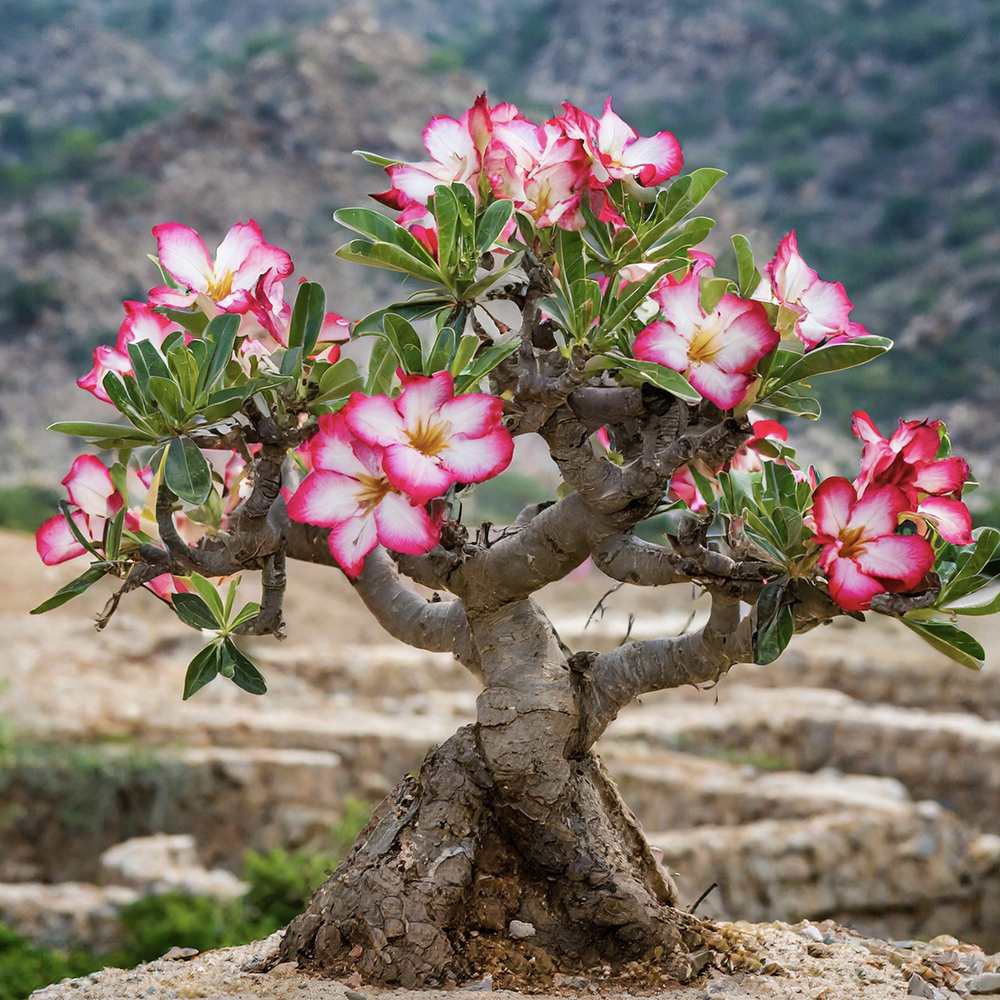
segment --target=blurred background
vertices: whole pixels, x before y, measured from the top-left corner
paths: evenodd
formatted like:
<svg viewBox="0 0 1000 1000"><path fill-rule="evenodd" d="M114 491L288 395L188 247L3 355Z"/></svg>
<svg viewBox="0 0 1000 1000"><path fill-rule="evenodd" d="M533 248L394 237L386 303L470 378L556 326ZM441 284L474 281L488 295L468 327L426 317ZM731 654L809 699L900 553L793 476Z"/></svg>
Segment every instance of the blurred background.
<svg viewBox="0 0 1000 1000"><path fill-rule="evenodd" d="M474 686L449 659L401 649L365 619L339 575L307 569L292 581L289 641L255 650L272 690L260 700L217 683L183 706L178 695L191 639L139 594L98 637L87 622L101 594L39 620L23 613L71 576L74 568L43 569L26 532L51 513L74 443L42 429L57 417L97 418L101 407L71 385L119 325L121 298L141 298L153 283L150 225L171 218L197 227L213 246L233 221L253 215L270 240L290 250L300 273L325 284L332 309L357 319L394 292L387 278L336 261L333 211L385 186L382 173L349 153L357 147L417 159L421 127L432 113L460 113L482 88L543 118L565 97L595 112L607 94L642 133L668 127L681 139L688 163L730 170L705 210L721 220L714 249L723 257L729 232L747 233L762 263L789 227L822 277L844 281L862 323L898 344L881 362L825 381L823 428L794 428L807 457L830 469L857 461L847 418L860 403L889 431L899 416L943 416L984 486L971 498L980 516L1000 517L997 418L1000 395L1000 3L995 0L719 0L707 6L664 0L504 0L339 3L328 0L0 0L0 526L4 575L0 603L7 649L0 676L0 1000L71 972L154 957L176 943L204 947L263 934L284 922L395 779L472 713ZM952 933L1000 948L1000 697L995 682L960 670L885 622L854 643L849 629L811 635L765 672L742 668L714 694L678 693L629 712L604 741L613 772L691 899L717 880L704 912L758 919L836 918L891 937ZM683 628L690 593L618 591L606 616L583 632L587 614L607 586L592 573L545 595L565 639L592 647L619 641L634 614L633 635ZM498 520L552 489L553 473L529 446L516 468L477 495L476 515Z"/></svg>

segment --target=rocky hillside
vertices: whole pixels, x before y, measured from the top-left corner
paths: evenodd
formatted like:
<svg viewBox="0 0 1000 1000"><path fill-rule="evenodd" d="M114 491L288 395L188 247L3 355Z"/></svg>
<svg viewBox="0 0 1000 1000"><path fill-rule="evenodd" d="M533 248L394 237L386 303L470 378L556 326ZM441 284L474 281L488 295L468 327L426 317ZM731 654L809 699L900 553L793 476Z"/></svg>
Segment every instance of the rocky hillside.
<svg viewBox="0 0 1000 1000"><path fill-rule="evenodd" d="M271 238L291 248L303 273L327 282L335 307L360 315L377 295L369 276L330 263L329 251L338 239L329 212L374 188L372 169L347 154L355 146L413 152L419 124L435 109L458 110L481 83L543 112L564 95L592 106L611 91L623 111L644 128L671 127L680 136L691 164L716 164L732 170L718 206L726 230L745 230L763 253L787 227L798 226L804 251L826 275L844 280L867 326L900 342L890 361L836 382L824 401L841 422L862 392L880 418L930 410L950 418L958 444L977 455L979 478L990 481L1000 452L990 425L980 417L1000 402L1000 354L994 316L1000 307L998 206L1000 12L991 0L782 0L720 0L707 8L667 0L610 1L581 12L572 0L475 0L458 8L441 0L353 7L328 0L292 0L278 9L259 0L86 0L25 3L0 3L10 37L0 59L0 431L5 441L0 477L9 481L52 470L65 456L37 430L62 405L69 375L85 369L90 348L117 325L116 299L148 287L148 226L175 215L213 234L251 211ZM23 364L26 353L43 351L46 364Z"/></svg>

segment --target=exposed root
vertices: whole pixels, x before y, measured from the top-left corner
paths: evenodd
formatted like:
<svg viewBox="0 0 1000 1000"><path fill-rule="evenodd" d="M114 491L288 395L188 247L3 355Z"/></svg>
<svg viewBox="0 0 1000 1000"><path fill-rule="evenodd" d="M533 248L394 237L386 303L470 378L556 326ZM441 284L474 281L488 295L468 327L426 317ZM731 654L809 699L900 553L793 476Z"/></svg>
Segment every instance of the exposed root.
<svg viewBox="0 0 1000 1000"><path fill-rule="evenodd" d="M290 925L274 962L297 960L302 966L338 978L357 972L367 981L410 987L449 986L492 975L494 987L551 989L557 975L596 978L632 988L656 988L695 977L727 943L713 926L673 907L675 892L599 761L590 755L573 762L565 821L572 823L573 854L558 873L551 869L551 845L566 843L564 836L545 837L550 862L541 873L497 807L497 794L477 746L474 727L467 727L428 755L418 776L408 776L381 805L349 856L316 894L307 910Z"/></svg>

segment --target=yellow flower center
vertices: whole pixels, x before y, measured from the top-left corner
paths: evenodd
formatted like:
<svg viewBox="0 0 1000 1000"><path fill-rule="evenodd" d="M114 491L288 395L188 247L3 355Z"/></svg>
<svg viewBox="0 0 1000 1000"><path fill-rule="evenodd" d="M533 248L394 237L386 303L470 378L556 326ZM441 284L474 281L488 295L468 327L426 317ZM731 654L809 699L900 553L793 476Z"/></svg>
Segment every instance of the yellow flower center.
<svg viewBox="0 0 1000 1000"><path fill-rule="evenodd" d="M222 274L217 276L214 273L208 284L207 295L215 301L219 301L229 295L232 291L233 275L232 271L226 271Z"/></svg>
<svg viewBox="0 0 1000 1000"><path fill-rule="evenodd" d="M839 555L844 558L856 558L865 548L862 538L864 531L863 527L857 527L853 528L844 528L840 533L839 538L841 545Z"/></svg>
<svg viewBox="0 0 1000 1000"><path fill-rule="evenodd" d="M430 457L436 456L446 447L448 440L448 428L445 422L432 419L428 420L420 419L413 429L406 431L411 446L421 453Z"/></svg>
<svg viewBox="0 0 1000 1000"><path fill-rule="evenodd" d="M393 489L387 478L383 476L358 475L358 480L362 487L357 494L357 500L366 515L370 513Z"/></svg>
<svg viewBox="0 0 1000 1000"><path fill-rule="evenodd" d="M701 362L711 362L723 347L723 328L721 316L714 314L705 319L697 328L688 349L689 360L694 363Z"/></svg>

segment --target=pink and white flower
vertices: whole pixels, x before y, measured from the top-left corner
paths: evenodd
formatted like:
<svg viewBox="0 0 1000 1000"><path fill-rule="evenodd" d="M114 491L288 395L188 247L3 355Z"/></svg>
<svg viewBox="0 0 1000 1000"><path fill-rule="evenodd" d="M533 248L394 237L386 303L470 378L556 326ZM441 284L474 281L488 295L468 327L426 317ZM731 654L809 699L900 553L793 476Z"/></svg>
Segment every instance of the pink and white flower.
<svg viewBox="0 0 1000 1000"><path fill-rule="evenodd" d="M292 306L285 297L283 282L276 277L272 270L260 277L248 300L249 310L265 333L280 346L287 347L292 313ZM350 322L338 313L327 311L311 358L334 363L340 358L340 344L350 339ZM243 353L264 353L257 348L251 347ZM245 343L250 344L256 343L251 339ZM301 278L299 285L307 279Z"/></svg>
<svg viewBox="0 0 1000 1000"><path fill-rule="evenodd" d="M794 314L794 332L808 350L825 343L841 342L868 335L868 331L860 324L851 321L849 317L853 306L841 282L824 281L804 260L798 251L796 231L791 229L779 243L775 256L766 266L773 300Z"/></svg>
<svg viewBox="0 0 1000 1000"><path fill-rule="evenodd" d="M107 467L96 456L84 454L77 457L62 481L73 507L70 516L82 535L93 542L103 538L105 521L116 514L123 506L124 500L116 490ZM36 531L36 550L45 565L54 565L82 555L87 551L76 539L64 515L60 513L45 521Z"/></svg>
<svg viewBox="0 0 1000 1000"><path fill-rule="evenodd" d="M733 457L730 464L730 468L737 471L753 472L760 471L763 467L763 462L761 456L761 446L765 443L782 444L788 441L788 430L777 421L767 419L756 421L752 424L753 435Z"/></svg>
<svg viewBox="0 0 1000 1000"><path fill-rule="evenodd" d="M122 303L126 315L119 327L115 346L101 345L94 349L92 369L76 381L78 386L107 404L111 402L102 384L108 371L123 375L133 373L127 350L128 344L148 340L159 350L165 339L171 334L182 330L178 325L152 308L148 303L127 299ZM184 333L184 343L191 342L190 334Z"/></svg>
<svg viewBox="0 0 1000 1000"><path fill-rule="evenodd" d="M680 145L675 136L668 131L661 131L650 137L642 137L613 111L611 97L607 97L600 119L567 102L563 102L564 114L556 119L568 137L581 141L590 160L592 179L602 188L615 179L634 181L643 186L654 186L679 173L684 161Z"/></svg>
<svg viewBox="0 0 1000 1000"><path fill-rule="evenodd" d="M490 107L485 94L481 94L472 106L458 119L443 115L434 116L423 129L423 143L431 159L413 163L396 163L385 168L391 182L389 190L372 196L389 207L402 210L414 205L426 206L438 184L464 183L478 200L479 180L484 155L495 125L523 119L518 110L513 104L503 103Z"/></svg>
<svg viewBox="0 0 1000 1000"><path fill-rule="evenodd" d="M689 466L684 464L674 472L668 484L668 496L675 500L681 500L693 511L697 512L707 509L706 501L700 492Z"/></svg>
<svg viewBox="0 0 1000 1000"><path fill-rule="evenodd" d="M432 549L439 539L440 529L425 510L393 485L384 468L385 451L355 438L343 413L322 416L319 433L309 442L314 467L287 503L291 520L329 528L328 543L331 554L347 575L356 579L368 554L378 543L403 554L422 554Z"/></svg>
<svg viewBox="0 0 1000 1000"><path fill-rule="evenodd" d="M966 545L972 542L972 521L968 508L961 500L961 493L970 473L968 462L957 456L937 457L941 440L941 421L901 420L891 438L884 438L866 411L855 411L852 417L852 431L863 443L860 472L855 484L862 496L875 487L889 484L898 487L906 496L911 510L929 519L945 540L957 545Z"/></svg>
<svg viewBox="0 0 1000 1000"><path fill-rule="evenodd" d="M478 392L455 396L452 376L446 370L430 376L402 376L404 389L396 399L354 393L343 411L346 423L357 437L370 446L384 448L383 466L390 483L420 503L442 496L453 483L478 483L496 476L508 466L513 454L513 439L501 422L503 402L500 398Z"/></svg>
<svg viewBox="0 0 1000 1000"><path fill-rule="evenodd" d="M190 592L191 588L185 579L168 573L164 573L150 580L146 586L163 601L171 602L174 594Z"/></svg>
<svg viewBox="0 0 1000 1000"><path fill-rule="evenodd" d="M558 124L551 122L539 127L523 119L517 119L506 123L496 124L493 129L493 137L485 155L485 169L495 197L512 199L515 207L531 216L540 228L556 225L568 229L579 229L586 223L579 206L588 178L589 161L581 143L567 137Z"/></svg>
<svg viewBox="0 0 1000 1000"><path fill-rule="evenodd" d="M287 251L266 242L258 224L252 219L232 226L211 257L201 236L194 229L176 222L163 223L153 227L160 264L180 287L176 289L164 286L152 289L148 295L151 305L187 308L197 303L207 313L223 312L244 313L250 309L250 297L261 277L271 272L275 281L286 279L293 271L293 264Z"/></svg>
<svg viewBox="0 0 1000 1000"><path fill-rule="evenodd" d="M917 588L935 562L934 552L927 540L917 535L902 535L897 533L900 515L907 511L909 503L902 490L890 485L875 487L860 497L851 482L841 477L831 477L819 485L814 494L812 518L816 542L822 547L819 563L827 577L830 595L846 611L862 611L869 608L873 597L884 592L904 592Z"/></svg>
<svg viewBox="0 0 1000 1000"><path fill-rule="evenodd" d="M677 284L663 286L656 295L664 318L651 323L640 332L633 346L633 357L657 363L682 373L699 392L721 409L732 409L743 400L753 379L752 373L757 363L777 346L780 335L771 327L762 304L727 293L709 314L701 307L699 276L693 271Z"/></svg>

